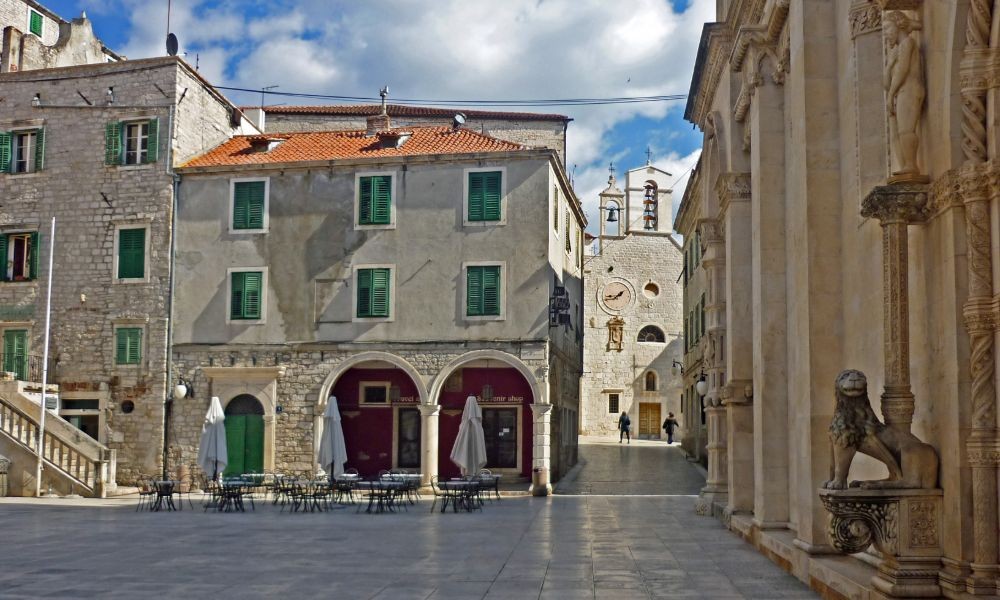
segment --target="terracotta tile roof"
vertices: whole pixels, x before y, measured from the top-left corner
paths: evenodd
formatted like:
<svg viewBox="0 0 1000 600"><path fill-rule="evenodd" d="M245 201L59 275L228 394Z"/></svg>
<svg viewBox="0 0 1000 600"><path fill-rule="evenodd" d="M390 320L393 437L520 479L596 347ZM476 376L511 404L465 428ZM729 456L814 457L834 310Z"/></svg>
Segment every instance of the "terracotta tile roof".
<svg viewBox="0 0 1000 600"><path fill-rule="evenodd" d="M319 161L343 159L385 158L424 155L510 152L529 149L525 146L500 140L466 129L455 130L450 127L418 127L394 131L398 133L413 133L399 148L392 147L384 148L377 137L365 135L364 131L311 132L272 134L265 136L239 136L186 163L183 167L197 167ZM262 138L284 140L269 152L253 152L251 142Z"/></svg>
<svg viewBox="0 0 1000 600"><path fill-rule="evenodd" d="M508 120L546 120L571 121L572 119L564 115L520 112L489 111L460 108L442 108L389 104L386 111L390 117L431 117L450 118L460 112L470 118ZM265 114L324 114L342 116L372 116L380 113L380 105L376 104L362 105L278 106L264 106ZM244 107L245 110L258 107Z"/></svg>

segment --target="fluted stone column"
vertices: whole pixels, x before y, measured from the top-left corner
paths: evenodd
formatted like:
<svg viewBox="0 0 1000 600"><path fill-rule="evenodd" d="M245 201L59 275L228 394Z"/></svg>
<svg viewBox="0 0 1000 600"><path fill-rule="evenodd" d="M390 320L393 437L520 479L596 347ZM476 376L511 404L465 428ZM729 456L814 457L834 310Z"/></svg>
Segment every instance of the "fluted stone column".
<svg viewBox="0 0 1000 600"><path fill-rule="evenodd" d="M421 404L419 408L421 415L421 461L422 485L429 485L432 477L438 476L439 428L439 417L441 409L441 405L429 405Z"/></svg>
<svg viewBox="0 0 1000 600"><path fill-rule="evenodd" d="M551 413L553 406L549 404L534 403L530 405L533 417L533 482L531 492L535 495L547 495L551 493L551 484L549 480L551 465Z"/></svg>
<svg viewBox="0 0 1000 600"><path fill-rule="evenodd" d="M914 410L914 396L910 387L909 348L908 272L908 224L922 222L926 219L927 185L915 183L900 183L876 187L865 199L862 206L862 216L878 218L882 227L883 272L884 390L881 396L881 410L887 426L910 432Z"/></svg>

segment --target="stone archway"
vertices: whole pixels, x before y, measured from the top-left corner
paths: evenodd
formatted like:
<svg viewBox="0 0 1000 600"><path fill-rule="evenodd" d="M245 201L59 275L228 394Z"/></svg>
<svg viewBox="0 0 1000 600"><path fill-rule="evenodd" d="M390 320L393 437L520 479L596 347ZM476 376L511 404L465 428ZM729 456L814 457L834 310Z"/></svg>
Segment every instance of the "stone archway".
<svg viewBox="0 0 1000 600"><path fill-rule="evenodd" d="M494 360L502 362L518 370L524 377L531 387L534 404L549 404L547 388L541 384L533 371L518 358L511 354L495 350L478 350L465 353L453 360L438 373L431 386L428 403L436 403L444 384L453 373L463 365L476 360Z"/></svg>
<svg viewBox="0 0 1000 600"><path fill-rule="evenodd" d="M277 404L277 381L285 372L285 367L203 367L202 372L211 380L211 393L219 398L224 407L239 396L247 395L252 396L259 402L263 409L263 471L271 471L275 470L275 450L276 442L275 419Z"/></svg>

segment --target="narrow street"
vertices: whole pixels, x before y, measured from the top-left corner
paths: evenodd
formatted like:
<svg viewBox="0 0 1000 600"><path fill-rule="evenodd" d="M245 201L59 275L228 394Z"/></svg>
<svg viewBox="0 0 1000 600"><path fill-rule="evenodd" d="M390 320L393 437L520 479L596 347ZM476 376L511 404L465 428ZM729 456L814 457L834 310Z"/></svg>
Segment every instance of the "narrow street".
<svg viewBox="0 0 1000 600"><path fill-rule="evenodd" d="M668 446L661 441L641 440L633 439L631 443L619 442L616 438L580 436L579 465L557 486L556 494L608 495L697 495L705 482L704 475L696 466L687 460L680 446Z"/></svg>

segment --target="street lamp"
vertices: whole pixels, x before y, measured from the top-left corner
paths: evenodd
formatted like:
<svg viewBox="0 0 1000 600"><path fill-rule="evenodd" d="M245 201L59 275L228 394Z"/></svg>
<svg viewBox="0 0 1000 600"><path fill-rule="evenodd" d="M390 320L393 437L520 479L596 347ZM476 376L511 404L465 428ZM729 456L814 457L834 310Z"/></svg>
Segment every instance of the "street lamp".
<svg viewBox="0 0 1000 600"><path fill-rule="evenodd" d="M701 433L705 415L705 396L708 390L708 386L704 372L702 371L695 386L696 392L699 396L700 417L695 428L696 432L695 453L696 460L700 462L701 448Z"/></svg>
<svg viewBox="0 0 1000 600"><path fill-rule="evenodd" d="M191 397L189 398L194 398L194 387L190 380L186 380L182 377L179 377L176 385L173 390L173 398L176 399Z"/></svg>

